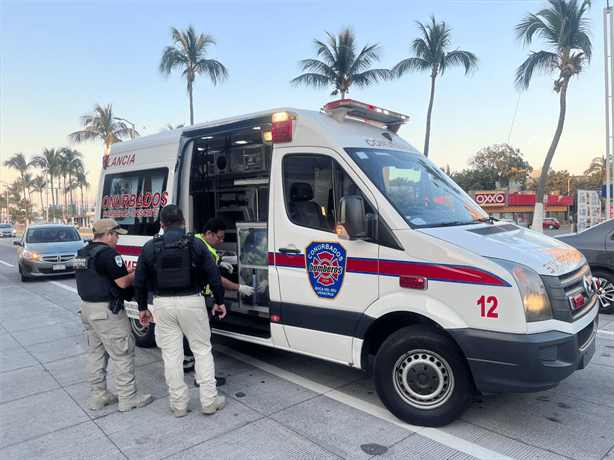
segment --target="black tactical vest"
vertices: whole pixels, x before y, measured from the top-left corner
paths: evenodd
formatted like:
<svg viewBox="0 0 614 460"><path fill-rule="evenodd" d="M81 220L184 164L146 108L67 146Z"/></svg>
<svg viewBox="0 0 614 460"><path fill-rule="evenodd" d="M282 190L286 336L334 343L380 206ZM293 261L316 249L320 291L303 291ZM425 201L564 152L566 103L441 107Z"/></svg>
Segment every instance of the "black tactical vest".
<svg viewBox="0 0 614 460"><path fill-rule="evenodd" d="M73 264L75 271L78 293L83 301L96 302L103 302L111 300L113 296L110 291L116 283L107 276L100 275L96 272L95 261L98 254L111 247L105 245L87 245L79 250Z"/></svg>
<svg viewBox="0 0 614 460"><path fill-rule="evenodd" d="M193 266L192 261L192 257L193 235L187 234L177 240L172 242L164 242L163 236L158 235L154 237L154 248L156 264L156 279L158 287L161 291L173 291L175 292L190 289L196 287L196 270Z"/></svg>

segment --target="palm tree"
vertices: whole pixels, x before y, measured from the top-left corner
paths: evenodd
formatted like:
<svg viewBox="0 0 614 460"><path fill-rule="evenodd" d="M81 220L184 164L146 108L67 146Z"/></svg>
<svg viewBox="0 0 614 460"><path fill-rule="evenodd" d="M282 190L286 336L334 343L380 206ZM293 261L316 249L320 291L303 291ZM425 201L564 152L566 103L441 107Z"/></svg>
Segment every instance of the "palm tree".
<svg viewBox="0 0 614 460"><path fill-rule="evenodd" d="M38 174L33 180L31 184L33 190L39 193L41 205L41 212L44 214L45 207L43 199L43 193L47 187L47 183L44 176Z"/></svg>
<svg viewBox="0 0 614 460"><path fill-rule="evenodd" d="M61 153L53 148L51 149L44 148L42 155L36 156L32 159L32 164L39 167L45 171L49 176L51 188L52 203L54 210L56 205L54 193L54 177L59 175L61 164Z"/></svg>
<svg viewBox="0 0 614 460"><path fill-rule="evenodd" d="M398 77L411 72L430 72L431 82L430 99L427 114L424 150L424 155L428 157L431 125L431 120L434 98L436 77L443 74L448 68L461 66L465 67L465 75L479 68L479 60L475 54L467 51L459 50L447 51L451 45L451 28L444 22L437 23L434 16L431 16L431 24L425 25L417 21L415 21L423 37L414 39L411 44L410 51L416 56L405 59L394 66L392 72Z"/></svg>
<svg viewBox="0 0 614 460"><path fill-rule="evenodd" d="M24 196L25 200L25 209L28 216L33 213L33 205L31 206L30 213L28 213L28 203L32 203L31 193L33 186L33 178L31 172L26 172L21 180L22 184L22 188L23 188L25 192Z"/></svg>
<svg viewBox="0 0 614 460"><path fill-rule="evenodd" d="M25 155L21 152L15 154L10 158L3 162L4 166L19 171L24 194L24 201L26 196L26 185L25 176L26 172L32 165L26 161ZM25 203L25 208L26 216L28 216L27 199Z"/></svg>
<svg viewBox="0 0 614 460"><path fill-rule="evenodd" d="M536 198L536 203L533 228L538 231L542 231L543 211L543 199L548 170L562 133L566 111L566 96L571 77L581 74L585 67L589 64L592 53L592 45L590 39L590 20L584 16L590 8L590 0L549 0L544 8L534 14L528 12L515 29L516 39L527 45L531 43L534 36L540 37L545 43L549 51L532 52L516 71L515 80L515 87L521 90L527 90L534 73L558 73L557 78L554 82L554 89L559 95L559 119L553 139L545 158Z"/></svg>
<svg viewBox="0 0 614 460"><path fill-rule="evenodd" d="M190 106L190 124L194 125L193 96L193 86L196 75L208 75L214 86L228 78L228 71L217 59L206 59L208 45L217 45L212 35L203 33L197 35L192 24L186 29L181 31L171 26L170 31L174 44L164 48L159 65L159 72L168 77L173 69L178 68L183 69L182 75L187 81L187 88Z"/></svg>
<svg viewBox="0 0 614 460"><path fill-rule="evenodd" d="M184 124L180 124L176 126L171 125L173 124L168 123L163 131L166 130L173 130L184 127Z"/></svg>
<svg viewBox="0 0 614 460"><path fill-rule="evenodd" d="M93 113L82 116L81 120L86 129L72 133L67 136L69 141L78 143L86 141L97 140L102 140L105 144L107 153L113 143L122 142L122 138L132 138L132 128L127 126L123 121L116 120L112 112L112 105L110 102L106 107L102 107L98 103L95 107ZM135 136L140 136L139 132L135 132Z"/></svg>
<svg viewBox="0 0 614 460"><path fill-rule="evenodd" d="M290 81L293 86L303 85L319 89L332 85L334 89L330 96L335 96L340 93L343 100L350 87L353 83L360 88L365 88L384 81L391 77L391 72L386 69L371 69L373 62L378 61L381 48L380 44L370 45L365 45L361 51L357 54L356 34L353 27L344 27L336 36L326 31L329 38L327 43L314 39L317 55L318 59L308 59L300 61L301 71L308 71Z"/></svg>
<svg viewBox="0 0 614 460"><path fill-rule="evenodd" d="M582 174L589 176L597 175L604 180L606 180L606 172L607 174L605 157L595 157L591 162L588 169ZM612 177L612 168L610 168L610 177Z"/></svg>
<svg viewBox="0 0 614 460"><path fill-rule="evenodd" d="M90 185L87 180L87 176L88 172L84 172L83 163L80 168L76 171L75 178L77 185L80 189L81 195L81 207L83 219L83 224L87 223L86 222L85 217L85 204L83 191L84 187L86 189L90 187Z"/></svg>
<svg viewBox="0 0 614 460"><path fill-rule="evenodd" d="M82 170L82 162L83 154L78 151L67 148L63 148L61 151L62 165L62 174L64 178L65 190L65 195L68 190L70 193L70 208L72 213L74 203L71 185L72 183L72 177L80 167Z"/></svg>

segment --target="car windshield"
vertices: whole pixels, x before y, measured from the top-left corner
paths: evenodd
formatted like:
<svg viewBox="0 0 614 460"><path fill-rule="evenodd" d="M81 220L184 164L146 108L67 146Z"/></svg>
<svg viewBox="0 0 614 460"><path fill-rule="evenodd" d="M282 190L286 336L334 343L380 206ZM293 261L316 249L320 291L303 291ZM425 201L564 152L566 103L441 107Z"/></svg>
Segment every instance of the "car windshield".
<svg viewBox="0 0 614 460"><path fill-rule="evenodd" d="M0 228L6 228L10 229L13 227L9 224L0 224Z"/></svg>
<svg viewBox="0 0 614 460"><path fill-rule="evenodd" d="M347 148L346 150L362 170L408 223L413 228L452 226L476 223L488 219L488 215L453 181L421 154L389 150Z"/></svg>
<svg viewBox="0 0 614 460"><path fill-rule="evenodd" d="M71 227L60 227L58 228L41 228L29 229L26 238L26 243L50 243L78 241L80 240L80 235L77 230Z"/></svg>

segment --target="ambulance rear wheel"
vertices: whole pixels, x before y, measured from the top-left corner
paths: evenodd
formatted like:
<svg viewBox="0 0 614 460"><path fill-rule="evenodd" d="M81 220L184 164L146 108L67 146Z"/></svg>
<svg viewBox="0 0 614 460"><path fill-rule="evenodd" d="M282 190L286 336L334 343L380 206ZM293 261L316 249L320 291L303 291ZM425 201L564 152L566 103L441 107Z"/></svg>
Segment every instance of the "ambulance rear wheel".
<svg viewBox="0 0 614 460"><path fill-rule="evenodd" d="M130 322L133 336L134 336L136 345L141 348L151 348L156 346L155 335L155 325L156 324L152 323L148 326L142 326L138 319L130 318Z"/></svg>
<svg viewBox="0 0 614 460"><path fill-rule="evenodd" d="M414 425L434 427L443 426L459 418L470 405L475 391L475 387L466 361L459 347L447 336L433 328L421 326L410 326L398 330L385 340L377 353L374 366L374 376L376 388L380 398L389 411L401 420Z"/></svg>

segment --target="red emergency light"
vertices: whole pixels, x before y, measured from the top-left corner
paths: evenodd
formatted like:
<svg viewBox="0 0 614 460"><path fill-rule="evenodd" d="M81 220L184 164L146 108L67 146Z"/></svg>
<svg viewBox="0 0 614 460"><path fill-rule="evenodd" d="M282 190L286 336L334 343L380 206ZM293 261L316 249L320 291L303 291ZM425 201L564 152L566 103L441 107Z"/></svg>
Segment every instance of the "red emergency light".
<svg viewBox="0 0 614 460"><path fill-rule="evenodd" d="M288 114L288 112L279 112L274 114L273 113L272 121L271 138L272 142L277 143L288 142L292 141L292 121L297 118L293 115Z"/></svg>
<svg viewBox="0 0 614 460"><path fill-rule="evenodd" d="M323 107L323 110L332 114L337 120L342 121L345 117L349 117L359 119L363 121L379 123L386 126L387 129L396 133L402 124L409 120L409 116L398 113L372 105L349 99L341 99L341 100L330 102Z"/></svg>
<svg viewBox="0 0 614 460"><path fill-rule="evenodd" d="M418 276L400 276L399 281L400 287L405 288L423 290L427 290L427 278L422 277Z"/></svg>
<svg viewBox="0 0 614 460"><path fill-rule="evenodd" d="M580 293L570 297L570 301L573 308L576 309L580 308L580 307L584 306L585 302L585 300L584 296Z"/></svg>

